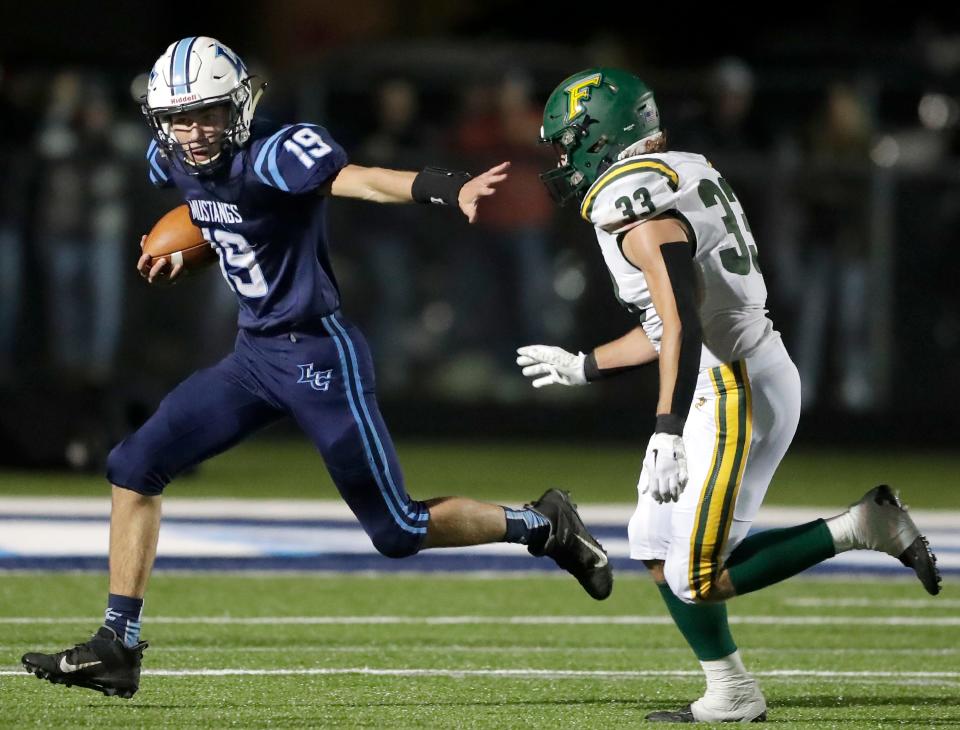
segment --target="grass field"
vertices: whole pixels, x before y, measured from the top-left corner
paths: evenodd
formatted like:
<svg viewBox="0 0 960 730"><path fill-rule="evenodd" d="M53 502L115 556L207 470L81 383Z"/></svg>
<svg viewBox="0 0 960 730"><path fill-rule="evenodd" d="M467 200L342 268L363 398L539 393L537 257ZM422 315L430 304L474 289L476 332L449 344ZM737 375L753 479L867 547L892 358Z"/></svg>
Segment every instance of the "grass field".
<svg viewBox="0 0 960 730"><path fill-rule="evenodd" d="M643 447L584 447L560 443L483 443L403 442L397 446L409 490L416 499L451 493L499 501L530 500L550 485L570 489L581 503L633 502ZM876 451L850 452L794 449L787 455L768 493L766 504L804 506L845 506L876 484L886 482L902 491L906 502L915 508L960 508L960 454L954 452ZM246 443L210 461L194 474L175 481L167 490L169 496L213 497L218 496L290 498L338 498L319 456L304 440L281 441L261 439ZM0 470L0 495L107 495L106 486L101 476Z"/></svg>
<svg viewBox="0 0 960 730"><path fill-rule="evenodd" d="M106 589L104 576L76 574L9 574L0 578L0 727L178 727L607 728L636 726L650 710L679 706L698 696L702 688L698 665L667 618L653 585L640 578L621 579L608 602L591 602L568 577L321 576L156 575L148 602L144 635L149 641L140 693L128 701L42 682L19 670L19 656L24 650L62 649L94 629ZM731 616L743 656L766 690L771 720L779 727L940 727L960 724L960 622L954 597L928 598L913 581L819 581L800 578L732 603Z"/></svg>
<svg viewBox="0 0 960 730"><path fill-rule="evenodd" d="M486 728L616 728L642 725L646 712L683 706L703 691L699 666L670 621L653 584L634 573L621 573L610 601L592 602L569 576L534 574L504 576L158 573L153 578L144 616L144 637L150 641L140 692L129 701L41 682L21 670L18 657L27 650L59 650L85 639L97 626L107 591L105 574L7 573L0 575L0 728L44 727L153 728L261 727ZM928 597L913 579L846 577L831 580L802 577L732 602L730 619L746 662L760 680L777 727L825 728L960 727L960 604L948 582L938 598ZM567 444L406 443L398 445L410 490L417 497L454 492L502 502L527 500L549 484L570 488L581 503L631 502L641 451L627 447L577 448ZM879 481L894 484L914 508L960 508L960 456L947 453L850 453L795 450L787 457L768 495L768 505L843 506ZM317 454L305 443L259 439L237 448L170 486L168 497L334 498L336 494ZM107 496L105 482L99 476L0 471L0 495Z"/></svg>

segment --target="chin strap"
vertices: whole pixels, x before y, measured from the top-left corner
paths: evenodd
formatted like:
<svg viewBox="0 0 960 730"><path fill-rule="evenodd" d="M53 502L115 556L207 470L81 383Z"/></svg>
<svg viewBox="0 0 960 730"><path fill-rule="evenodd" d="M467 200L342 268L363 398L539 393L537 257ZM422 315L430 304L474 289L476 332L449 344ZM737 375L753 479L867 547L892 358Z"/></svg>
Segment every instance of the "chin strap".
<svg viewBox="0 0 960 730"><path fill-rule="evenodd" d="M255 93L251 106L251 117L252 117L261 98L267 86L267 82L262 82L258 89Z"/></svg>

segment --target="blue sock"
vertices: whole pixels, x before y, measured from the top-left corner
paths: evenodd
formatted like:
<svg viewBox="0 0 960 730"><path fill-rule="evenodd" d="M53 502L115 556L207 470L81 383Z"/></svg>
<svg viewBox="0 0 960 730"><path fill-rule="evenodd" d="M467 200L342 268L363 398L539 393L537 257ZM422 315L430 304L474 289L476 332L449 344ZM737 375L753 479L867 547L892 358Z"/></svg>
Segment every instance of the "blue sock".
<svg viewBox="0 0 960 730"><path fill-rule="evenodd" d="M527 545L535 551L541 550L550 534L550 524L541 514L529 508L515 509L503 507L506 518L506 531L503 542L514 543Z"/></svg>
<svg viewBox="0 0 960 730"><path fill-rule="evenodd" d="M105 612L105 618L104 625L112 629L125 646L132 647L138 643L140 634L143 599L119 595L110 593L108 597L108 606Z"/></svg>

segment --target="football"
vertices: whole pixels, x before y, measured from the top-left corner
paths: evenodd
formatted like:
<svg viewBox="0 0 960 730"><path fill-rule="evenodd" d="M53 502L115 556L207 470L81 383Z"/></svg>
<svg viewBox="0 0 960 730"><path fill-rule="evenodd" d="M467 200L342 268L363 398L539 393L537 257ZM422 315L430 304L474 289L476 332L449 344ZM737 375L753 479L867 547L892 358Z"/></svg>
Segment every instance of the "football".
<svg viewBox="0 0 960 730"><path fill-rule="evenodd" d="M143 244L143 252L150 255L155 259L162 257L168 257L174 265L182 262L183 268L181 275L204 268L217 261L218 257L212 245L204 239L202 232L191 222L188 205L182 205L169 212L159 219L147 236Z"/></svg>

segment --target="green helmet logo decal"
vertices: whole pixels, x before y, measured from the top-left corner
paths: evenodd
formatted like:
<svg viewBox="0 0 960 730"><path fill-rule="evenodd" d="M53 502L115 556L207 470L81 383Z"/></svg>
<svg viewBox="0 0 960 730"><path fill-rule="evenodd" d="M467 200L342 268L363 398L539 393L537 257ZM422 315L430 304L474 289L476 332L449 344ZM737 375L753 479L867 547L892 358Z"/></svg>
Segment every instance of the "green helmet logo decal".
<svg viewBox="0 0 960 730"><path fill-rule="evenodd" d="M567 113L564 121L570 121L586 111L579 100L590 100L591 87L599 87L603 76L599 72L590 76L581 79L569 85L564 89L568 98Z"/></svg>

